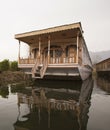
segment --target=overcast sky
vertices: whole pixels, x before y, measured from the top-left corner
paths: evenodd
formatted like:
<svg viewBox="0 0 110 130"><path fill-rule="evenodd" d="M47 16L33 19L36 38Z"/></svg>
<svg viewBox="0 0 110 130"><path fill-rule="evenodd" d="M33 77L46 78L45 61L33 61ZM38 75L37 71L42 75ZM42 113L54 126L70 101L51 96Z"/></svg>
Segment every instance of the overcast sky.
<svg viewBox="0 0 110 130"><path fill-rule="evenodd" d="M76 22L81 22L83 27L85 40L89 51L95 51L110 50L110 0L0 0L0 45L1 43L0 50L0 60L7 59L13 60L17 60L18 54L18 41L14 39L14 35L20 33L42 29L50 27L56 26L73 23Z"/></svg>

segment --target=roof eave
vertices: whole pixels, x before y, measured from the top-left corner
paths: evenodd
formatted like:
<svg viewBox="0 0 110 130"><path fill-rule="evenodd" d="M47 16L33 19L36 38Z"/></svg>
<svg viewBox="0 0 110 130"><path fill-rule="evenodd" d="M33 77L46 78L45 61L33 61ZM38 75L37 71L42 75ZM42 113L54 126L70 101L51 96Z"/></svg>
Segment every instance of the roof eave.
<svg viewBox="0 0 110 130"><path fill-rule="evenodd" d="M16 39L20 40L21 38L30 36L34 36L37 35L35 36L39 35L48 34L56 32L61 31L72 29L79 28L82 34L83 32L82 27L80 22L76 23L70 24L54 27L46 29L38 30L24 33L18 34L15 35L15 39Z"/></svg>

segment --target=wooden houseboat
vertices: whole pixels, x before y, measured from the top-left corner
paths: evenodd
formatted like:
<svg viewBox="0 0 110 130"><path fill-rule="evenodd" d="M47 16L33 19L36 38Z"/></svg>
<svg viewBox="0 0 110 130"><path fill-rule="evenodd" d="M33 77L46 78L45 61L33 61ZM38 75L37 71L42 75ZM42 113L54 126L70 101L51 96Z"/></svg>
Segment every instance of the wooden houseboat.
<svg viewBox="0 0 110 130"><path fill-rule="evenodd" d="M97 81L97 83L98 87L104 91L107 91L105 92L110 93L110 77L109 75L109 79L106 79L102 77L98 76Z"/></svg>
<svg viewBox="0 0 110 130"><path fill-rule="evenodd" d="M92 65L91 61L86 44L83 36L83 32L82 27L80 22L77 23L75 23L67 25L59 26L51 28L40 30L24 33L15 35L15 39L19 40L19 62L18 66L24 70L27 74L31 74L33 79L34 78L41 79L45 78L52 79L70 79L74 80L75 79L79 79L84 80L91 75L92 69ZM24 58L24 59L20 57L20 43L23 42L29 45L29 55L27 59Z"/></svg>
<svg viewBox="0 0 110 130"><path fill-rule="evenodd" d="M110 58L106 59L96 64L96 69L98 76L108 77L110 80Z"/></svg>

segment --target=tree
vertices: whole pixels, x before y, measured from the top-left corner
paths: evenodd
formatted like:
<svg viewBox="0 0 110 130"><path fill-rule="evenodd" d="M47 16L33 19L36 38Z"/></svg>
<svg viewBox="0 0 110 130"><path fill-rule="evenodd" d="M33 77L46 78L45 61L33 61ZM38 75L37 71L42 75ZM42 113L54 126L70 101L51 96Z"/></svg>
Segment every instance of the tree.
<svg viewBox="0 0 110 130"><path fill-rule="evenodd" d="M5 71L9 70L10 66L9 60L7 59L6 59L1 62L0 63L0 69L1 71Z"/></svg>
<svg viewBox="0 0 110 130"><path fill-rule="evenodd" d="M18 62L17 61L13 61L12 63L11 61L10 68L12 71L17 71L18 69Z"/></svg>

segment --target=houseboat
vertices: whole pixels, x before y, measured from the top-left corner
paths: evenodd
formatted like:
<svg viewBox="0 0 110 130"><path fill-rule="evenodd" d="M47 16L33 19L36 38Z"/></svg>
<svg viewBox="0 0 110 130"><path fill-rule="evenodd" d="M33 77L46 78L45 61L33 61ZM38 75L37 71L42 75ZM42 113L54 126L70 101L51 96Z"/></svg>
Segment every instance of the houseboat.
<svg viewBox="0 0 110 130"><path fill-rule="evenodd" d="M106 59L96 64L96 69L98 76L101 76L106 77L110 79L110 58L109 58L107 59Z"/></svg>
<svg viewBox="0 0 110 130"><path fill-rule="evenodd" d="M106 79L102 77L98 76L97 79L97 84L99 88L108 93L110 93L110 77L109 75L109 79Z"/></svg>
<svg viewBox="0 0 110 130"><path fill-rule="evenodd" d="M32 78L41 79L47 78L48 79L73 79L71 80L77 79L84 80L88 78L92 71L92 65L88 50L83 36L83 32L82 27L80 22L76 23L72 24L59 26L41 30L34 31L18 34L15 35L15 40L16 38L19 42L19 57L18 64L19 68L23 69L27 74L31 74ZM26 58L21 58L20 55L20 48L21 42L26 43L29 47L29 56Z"/></svg>

